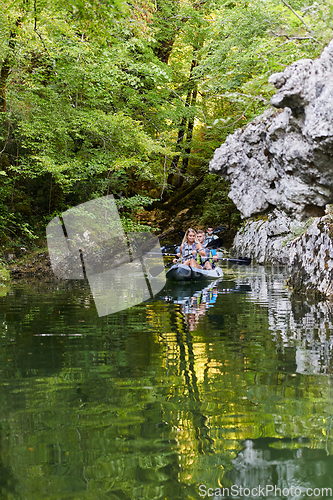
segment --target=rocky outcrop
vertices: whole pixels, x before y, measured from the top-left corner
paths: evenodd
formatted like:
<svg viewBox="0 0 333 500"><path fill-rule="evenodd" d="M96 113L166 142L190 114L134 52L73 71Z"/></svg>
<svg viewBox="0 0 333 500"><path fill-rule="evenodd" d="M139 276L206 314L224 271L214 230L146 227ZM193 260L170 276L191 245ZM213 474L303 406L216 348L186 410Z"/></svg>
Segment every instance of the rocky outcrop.
<svg viewBox="0 0 333 500"><path fill-rule="evenodd" d="M294 239L305 231L309 224L309 221L303 222L297 221L289 217L282 211L275 209L271 214L255 219L249 219L235 236L232 248L232 254L236 256L244 256L249 257L259 264L268 264L289 265L290 259L290 249L291 243Z"/></svg>
<svg viewBox="0 0 333 500"><path fill-rule="evenodd" d="M270 101L275 108L285 108L281 111L268 111L248 125L244 130L240 129L228 137L223 145L216 150L209 169L231 181L230 197L245 218L271 210L275 207L300 220L315 216L323 216L325 204L333 202L333 165L332 161L333 141L333 40L324 50L321 56L315 60L301 60L292 64L282 73L272 75L269 81L275 85L277 92Z"/></svg>
<svg viewBox="0 0 333 500"><path fill-rule="evenodd" d="M289 253L289 261L290 277L287 283L296 291L310 291L319 296L333 298L333 220L330 214L324 217L315 219L313 223L303 235L296 239L290 244Z"/></svg>
<svg viewBox="0 0 333 500"><path fill-rule="evenodd" d="M231 187L229 195L245 218L261 215L248 220L236 235L232 250L234 254L249 257L260 263L284 264L288 267L290 275L288 283L296 291L309 291L321 296L333 298L333 217L329 206L333 201L333 40L316 60L300 60L287 67L284 72L271 75L270 80L277 90L270 103L279 110L269 110L257 118L244 129L240 129L228 137L223 145L216 150L209 169L230 181Z"/></svg>
<svg viewBox="0 0 333 500"><path fill-rule="evenodd" d="M304 292L322 298L333 299L333 214L327 213L324 217L309 219L303 222L293 220L275 209L272 213L265 217L257 220L250 219L237 234L234 240L232 251L233 255L250 257L257 263L262 264L283 265L289 273L288 284L295 292Z"/></svg>
<svg viewBox="0 0 333 500"><path fill-rule="evenodd" d="M15 279L18 279L26 277L32 277L32 276L41 278L46 276L51 277L55 277L52 269L48 252L43 251L33 254L30 258L23 261L16 262L10 265L9 268L11 276Z"/></svg>
<svg viewBox="0 0 333 500"><path fill-rule="evenodd" d="M296 221L276 209L268 216L248 220L235 237L232 249L232 254L251 257L254 262L262 264L283 265L290 276L287 281L290 288L295 292L303 292L322 299L326 298L333 299L333 220L332 207L328 206L325 217L309 219L303 222Z"/></svg>

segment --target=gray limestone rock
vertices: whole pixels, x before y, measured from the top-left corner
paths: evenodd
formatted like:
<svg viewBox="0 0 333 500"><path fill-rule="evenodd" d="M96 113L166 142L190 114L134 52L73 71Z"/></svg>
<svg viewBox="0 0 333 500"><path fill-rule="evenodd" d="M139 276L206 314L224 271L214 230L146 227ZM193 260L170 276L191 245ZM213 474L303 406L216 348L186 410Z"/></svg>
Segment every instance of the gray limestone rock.
<svg viewBox="0 0 333 500"><path fill-rule="evenodd" d="M261 219L251 219L246 222L242 229L238 231L233 241L232 252L235 256L244 256L249 257L259 264L268 264L289 265L290 259L290 246L292 241L299 235L306 231L309 222L300 222L293 219L281 211L276 208L273 212Z"/></svg>
<svg viewBox="0 0 333 500"><path fill-rule="evenodd" d="M329 214L321 218L316 218L306 232L301 236L291 242L289 250L289 268L290 276L288 283L294 290L312 292L323 297L333 298L333 221L332 216Z"/></svg>
<svg viewBox="0 0 333 500"><path fill-rule="evenodd" d="M275 207L300 220L316 216L323 216L325 204L333 203L333 40L324 50L317 60L300 60L287 67L284 72L275 74L269 78L278 90L271 100L272 105L283 110L279 111L269 110L249 124L245 129L240 129L228 137L223 145L216 150L209 169L231 181L230 197L245 218L272 210Z"/></svg>

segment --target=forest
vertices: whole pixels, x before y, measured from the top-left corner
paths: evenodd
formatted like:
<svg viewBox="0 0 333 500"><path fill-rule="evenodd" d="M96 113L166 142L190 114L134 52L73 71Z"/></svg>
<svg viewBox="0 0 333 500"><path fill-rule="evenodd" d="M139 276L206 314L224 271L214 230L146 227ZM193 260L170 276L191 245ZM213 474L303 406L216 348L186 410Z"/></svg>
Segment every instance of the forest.
<svg viewBox="0 0 333 500"><path fill-rule="evenodd" d="M183 225L194 224L198 227L223 224L231 231L239 228L241 217L228 197L228 183L210 172L208 167L214 151L230 133L244 126L269 107L273 88L267 78L300 58L316 58L332 37L333 17L333 1L276 0L0 0L0 204L0 258L10 251L19 256L22 247L31 248L45 242L45 227L52 218L77 204L112 193L116 199L125 231L155 231L157 235L173 227L177 230Z"/></svg>

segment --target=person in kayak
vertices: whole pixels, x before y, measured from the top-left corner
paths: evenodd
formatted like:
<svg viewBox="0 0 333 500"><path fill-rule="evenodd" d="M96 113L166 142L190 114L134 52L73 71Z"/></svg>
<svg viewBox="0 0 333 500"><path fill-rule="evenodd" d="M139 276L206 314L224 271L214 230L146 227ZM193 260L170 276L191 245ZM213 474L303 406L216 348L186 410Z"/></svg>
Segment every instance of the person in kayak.
<svg viewBox="0 0 333 500"><path fill-rule="evenodd" d="M202 269L201 264L196 260L198 255L204 258L206 257L206 253L203 247L199 242L197 238L197 234L195 230L189 227L185 233L182 243L180 247L180 252L176 255L182 259L182 264L187 265L193 267ZM174 259L174 262L177 262L177 259Z"/></svg>
<svg viewBox="0 0 333 500"><path fill-rule="evenodd" d="M205 258L199 257L202 261L200 262L204 269L212 270L215 266L215 263L218 259L216 252L214 249L206 248L206 247L208 243L203 230L198 230L197 234L197 238L199 242L203 247L205 251Z"/></svg>
<svg viewBox="0 0 333 500"><path fill-rule="evenodd" d="M206 238L206 244L210 243L213 240L218 238L218 236L213 233L213 228L211 227L207 227Z"/></svg>

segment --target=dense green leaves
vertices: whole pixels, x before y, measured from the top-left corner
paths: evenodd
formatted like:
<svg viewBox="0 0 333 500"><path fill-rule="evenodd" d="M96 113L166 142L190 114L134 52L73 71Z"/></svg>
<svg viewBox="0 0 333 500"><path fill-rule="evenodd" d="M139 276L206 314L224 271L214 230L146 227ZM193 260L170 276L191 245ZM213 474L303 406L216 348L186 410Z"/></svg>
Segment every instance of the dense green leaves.
<svg viewBox="0 0 333 500"><path fill-rule="evenodd" d="M51 215L76 204L111 192L121 199L138 195L170 201L180 189L187 193L190 185L208 171L208 164L215 148L236 128L244 125L267 108L273 89L267 84L268 76L301 57L316 57L330 38L333 8L332 2L317 2L314 6L298 0L291 5L283 1L225 2L220 0L201 2L178 0L133 0L129 4L121 0L89 1L40 0L32 1L15 0L9 4L1 0L0 7L5 14L0 18L0 171L0 193L2 242L9 238L10 231L19 232L20 224L34 225L43 235L43 227ZM227 188L224 184L220 193L209 202L208 212L213 212L217 204L226 203ZM136 224L134 203L127 216ZM177 210L177 206L168 204L168 210Z"/></svg>

